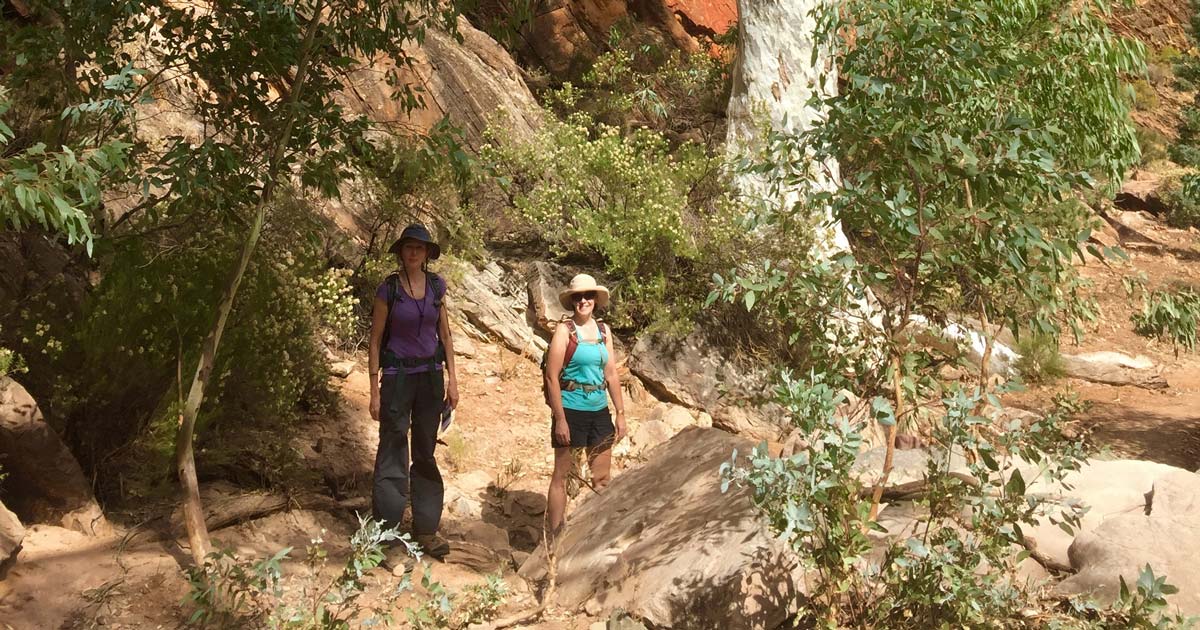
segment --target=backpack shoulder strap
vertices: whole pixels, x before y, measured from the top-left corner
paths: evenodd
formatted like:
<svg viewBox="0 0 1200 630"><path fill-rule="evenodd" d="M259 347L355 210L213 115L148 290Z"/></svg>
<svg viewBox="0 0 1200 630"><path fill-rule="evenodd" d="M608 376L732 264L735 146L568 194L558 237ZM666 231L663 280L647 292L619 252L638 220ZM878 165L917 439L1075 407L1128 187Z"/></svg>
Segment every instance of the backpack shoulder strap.
<svg viewBox="0 0 1200 630"><path fill-rule="evenodd" d="M607 330L607 326L602 320L596 319L597 326L599 339L600 344L605 344L608 332Z"/></svg>
<svg viewBox="0 0 1200 630"><path fill-rule="evenodd" d="M390 340L391 316L395 302L403 300L403 295L398 286L399 278L398 272L393 272L386 277L385 282L387 289L387 316L385 320L385 324L380 347L380 361L382 364L382 353L386 351Z"/></svg>
<svg viewBox="0 0 1200 630"><path fill-rule="evenodd" d="M568 336L567 346L564 353L563 368L565 370L567 365L569 364L578 346L577 328L574 321L568 317L563 323L567 326Z"/></svg>
<svg viewBox="0 0 1200 630"><path fill-rule="evenodd" d="M426 277L427 287L430 287L433 291L436 306L441 307L447 288L445 282L438 274L429 271L425 271Z"/></svg>

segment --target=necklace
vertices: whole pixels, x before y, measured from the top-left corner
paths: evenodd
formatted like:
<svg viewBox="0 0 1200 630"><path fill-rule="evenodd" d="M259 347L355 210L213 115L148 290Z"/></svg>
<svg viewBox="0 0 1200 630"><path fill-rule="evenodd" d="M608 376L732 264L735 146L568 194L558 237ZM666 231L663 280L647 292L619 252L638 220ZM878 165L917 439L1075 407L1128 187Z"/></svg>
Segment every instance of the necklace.
<svg viewBox="0 0 1200 630"><path fill-rule="evenodd" d="M425 312L425 300L428 296L429 287L425 286L425 294L420 300L416 299L413 289L413 284L406 268L404 271L404 278L408 285L408 291L409 295L413 300L418 310L419 316L417 331L416 335L419 337L422 331Z"/></svg>

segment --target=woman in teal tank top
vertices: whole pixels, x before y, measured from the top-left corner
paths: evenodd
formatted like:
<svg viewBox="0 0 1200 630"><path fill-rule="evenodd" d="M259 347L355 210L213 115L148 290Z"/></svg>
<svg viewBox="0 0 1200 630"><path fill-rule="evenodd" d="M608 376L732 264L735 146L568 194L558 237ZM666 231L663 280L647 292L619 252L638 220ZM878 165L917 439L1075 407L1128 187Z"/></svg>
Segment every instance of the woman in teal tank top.
<svg viewBox="0 0 1200 630"><path fill-rule="evenodd" d="M566 504L566 480L572 468L572 449L586 449L594 488L600 492L610 479L612 447L625 436L627 430L619 379L614 362L611 335L606 325L594 318L595 310L607 305L610 293L589 275L581 274L573 278L569 287L559 294L560 303L574 314L556 328L548 352L545 378L552 415L552 445L555 451L555 464L547 496L547 537L554 537L563 524ZM615 425L609 410L610 395L616 411Z"/></svg>

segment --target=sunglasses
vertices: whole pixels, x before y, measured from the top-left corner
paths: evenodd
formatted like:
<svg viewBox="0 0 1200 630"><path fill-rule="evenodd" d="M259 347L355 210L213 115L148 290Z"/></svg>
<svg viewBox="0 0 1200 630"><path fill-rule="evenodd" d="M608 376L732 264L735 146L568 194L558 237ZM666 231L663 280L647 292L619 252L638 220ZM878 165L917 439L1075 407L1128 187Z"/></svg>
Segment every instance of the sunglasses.
<svg viewBox="0 0 1200 630"><path fill-rule="evenodd" d="M584 300L593 301L597 298L597 292L593 291L587 291L585 292L577 293L573 295L573 301L577 303Z"/></svg>

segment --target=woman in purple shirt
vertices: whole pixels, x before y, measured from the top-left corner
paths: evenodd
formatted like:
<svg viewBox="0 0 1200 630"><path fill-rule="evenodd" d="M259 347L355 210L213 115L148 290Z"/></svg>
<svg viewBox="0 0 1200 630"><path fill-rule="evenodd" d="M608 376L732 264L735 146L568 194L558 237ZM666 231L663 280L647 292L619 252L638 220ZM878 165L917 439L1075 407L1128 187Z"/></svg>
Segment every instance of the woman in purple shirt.
<svg viewBox="0 0 1200 630"><path fill-rule="evenodd" d="M444 279L427 270L427 261L439 258L440 248L423 225L410 224L388 251L397 255L400 270L387 278L375 294L370 342L369 372L371 379L370 414L380 425L373 486L373 514L388 527L398 527L411 497L412 533L424 552L439 559L450 551L447 542L437 535L443 506L444 487L434 454L441 414L457 405L458 397L453 344L443 300L446 290ZM395 569L404 551L402 546L389 549L385 563Z"/></svg>

